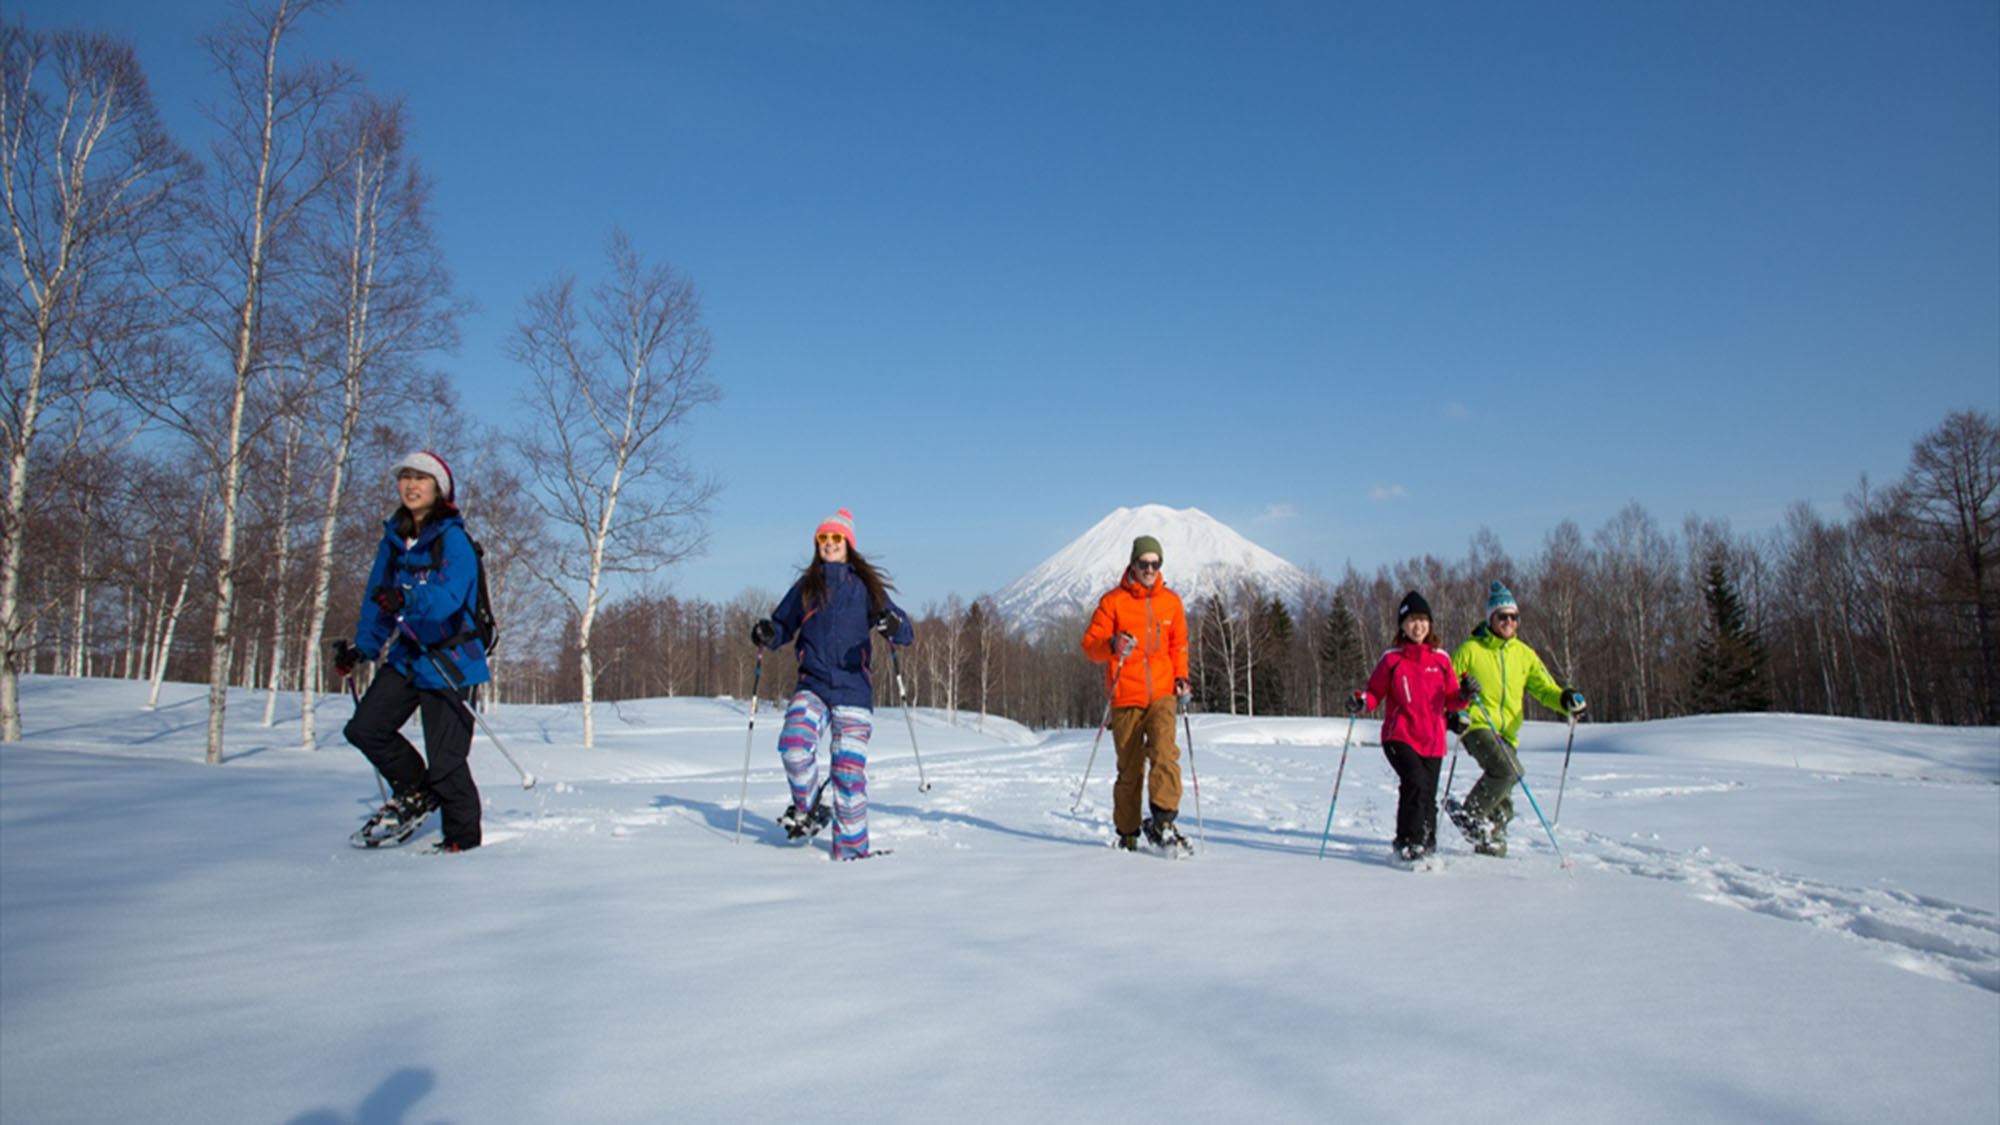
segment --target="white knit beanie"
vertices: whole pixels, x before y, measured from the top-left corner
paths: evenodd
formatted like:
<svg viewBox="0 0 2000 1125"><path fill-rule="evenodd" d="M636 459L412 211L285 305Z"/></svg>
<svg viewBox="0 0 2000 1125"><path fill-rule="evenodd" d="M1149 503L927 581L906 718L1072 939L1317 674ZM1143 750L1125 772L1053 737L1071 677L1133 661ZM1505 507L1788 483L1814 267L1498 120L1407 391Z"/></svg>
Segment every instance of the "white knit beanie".
<svg viewBox="0 0 2000 1125"><path fill-rule="evenodd" d="M406 468L430 476L437 482L441 496L446 504L455 504L455 490L451 471L439 455L427 450L409 453L392 467L392 474L398 474Z"/></svg>

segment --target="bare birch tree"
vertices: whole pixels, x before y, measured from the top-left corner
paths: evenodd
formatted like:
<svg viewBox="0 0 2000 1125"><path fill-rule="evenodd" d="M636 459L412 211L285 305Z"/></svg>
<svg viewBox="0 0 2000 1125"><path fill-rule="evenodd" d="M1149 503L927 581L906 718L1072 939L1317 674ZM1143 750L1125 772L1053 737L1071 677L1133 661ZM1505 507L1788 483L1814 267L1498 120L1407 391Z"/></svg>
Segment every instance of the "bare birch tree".
<svg viewBox="0 0 2000 1125"><path fill-rule="evenodd" d="M1579 665L1582 609L1588 560L1580 529L1573 521L1563 520L1545 536L1540 564L1533 571L1536 594L1535 604L1542 641L1536 646L1544 650L1545 661L1566 684L1586 673ZM1593 675L1606 676L1610 669L1590 669Z"/></svg>
<svg viewBox="0 0 2000 1125"><path fill-rule="evenodd" d="M284 383L273 379L278 401L285 403L278 426L277 473L274 488L263 490L260 498L272 510L267 529L270 536L269 573L270 596L266 600L270 623L270 650L266 673L267 691L261 724L267 728L274 726L278 696L284 687L288 643L294 611L286 596L292 565L297 486L301 473L301 451L304 440L301 408L311 403L313 369L303 364L294 370L295 397L286 402Z"/></svg>
<svg viewBox="0 0 2000 1125"><path fill-rule="evenodd" d="M398 400L397 383L422 394L428 380L397 379L418 356L455 347L463 305L451 299L451 281L428 219L430 184L406 153L402 104L364 96L321 140L318 156L328 188L321 199L330 213L319 227L323 235L313 252L314 283L323 300L325 356L337 389L317 419L326 470L310 586L304 643L302 746L316 745L314 696L319 686L323 632L331 598L335 538L347 497L348 473L365 404L383 408Z"/></svg>
<svg viewBox="0 0 2000 1125"><path fill-rule="evenodd" d="M1659 640L1665 635L1676 586L1674 545L1640 504L1629 504L1595 535L1602 593L1616 610L1606 616L1605 625L1615 629L1621 638L1628 676L1624 686L1631 693L1638 719L1652 718L1659 714L1659 671L1664 659Z"/></svg>
<svg viewBox="0 0 2000 1125"><path fill-rule="evenodd" d="M331 172L315 158L316 136L328 116L337 112L358 78L339 64L288 61L284 49L299 20L326 0L279 0L222 29L208 40L211 53L230 86L230 96L213 111L224 136L215 149L217 178L207 214L215 242L213 268L201 271L214 284L222 314L208 321L209 332L227 349L229 370L217 463L220 522L211 649L207 762L220 763L223 755L224 721L232 668L239 525L248 415L254 378L274 349L262 314L284 288L286 257L302 217L331 179Z"/></svg>
<svg viewBox="0 0 2000 1125"><path fill-rule="evenodd" d="M951 594L940 607L934 604L926 607L926 617L936 621L936 627L927 638L928 643L924 646L925 664L932 685L929 693L933 706L941 704L946 713L947 724L955 726L960 694L959 686L963 663L967 624L963 600L958 594Z"/></svg>
<svg viewBox="0 0 2000 1125"><path fill-rule="evenodd" d="M13 25L0 29L0 185L8 222L8 293L0 318L0 372L4 372L7 493L0 515L0 742L21 738L18 686L30 613L21 601L25 534L33 505L57 495L54 489L30 489L33 467L66 464L88 433L119 354L140 345L161 323L155 267L178 228L180 198L199 170L166 134L156 115L144 76L129 46L98 34L64 32L43 36Z"/></svg>
<svg viewBox="0 0 2000 1125"><path fill-rule="evenodd" d="M967 627L971 637L972 654L976 660L978 692L979 696L977 730L984 732L984 720L992 705L990 696L997 648L1002 624L996 619L991 596L982 596L974 601L967 615Z"/></svg>
<svg viewBox="0 0 2000 1125"><path fill-rule="evenodd" d="M146 709L156 709L189 595L202 577L202 553L214 523L213 477L163 462L147 462L137 468L131 531L144 546L144 603L141 611L145 649L140 662L149 685Z"/></svg>
<svg viewBox="0 0 2000 1125"><path fill-rule="evenodd" d="M1991 415L1963 409L1952 413L1941 425L1916 442L1904 486L1915 522L1924 538L1937 546L1939 584L1947 601L1966 610L1962 620L1972 635L1966 647L1977 667L1976 683L1986 724L2000 724L2000 641L2000 584L1991 572L2000 561L2000 426Z"/></svg>
<svg viewBox="0 0 2000 1125"><path fill-rule="evenodd" d="M590 635L611 574L654 572L696 554L704 544L703 516L718 487L685 463L676 431L700 407L719 399L719 389L706 373L711 347L694 286L664 265L647 265L621 229L609 239L606 279L580 300L575 279L566 276L530 297L511 344L511 355L532 373L526 408L532 423L522 442L523 461L537 473L531 488L538 510L554 533L574 546L528 562L533 572L568 602L575 618L585 747L594 746L594 658Z"/></svg>

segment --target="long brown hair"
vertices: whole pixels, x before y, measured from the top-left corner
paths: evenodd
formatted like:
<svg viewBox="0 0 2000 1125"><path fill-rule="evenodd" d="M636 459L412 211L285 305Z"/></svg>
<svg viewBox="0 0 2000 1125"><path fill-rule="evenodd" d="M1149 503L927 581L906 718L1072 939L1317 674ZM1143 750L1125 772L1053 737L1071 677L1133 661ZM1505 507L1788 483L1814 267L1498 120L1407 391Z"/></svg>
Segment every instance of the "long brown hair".
<svg viewBox="0 0 2000 1125"><path fill-rule="evenodd" d="M863 558L850 541L848 545L846 563L863 582L868 592L871 613L879 613L887 607L889 592L895 589L888 576ZM823 561L815 548L813 555L801 575L800 588L803 606L809 611L816 610L824 602L826 594L826 581Z"/></svg>

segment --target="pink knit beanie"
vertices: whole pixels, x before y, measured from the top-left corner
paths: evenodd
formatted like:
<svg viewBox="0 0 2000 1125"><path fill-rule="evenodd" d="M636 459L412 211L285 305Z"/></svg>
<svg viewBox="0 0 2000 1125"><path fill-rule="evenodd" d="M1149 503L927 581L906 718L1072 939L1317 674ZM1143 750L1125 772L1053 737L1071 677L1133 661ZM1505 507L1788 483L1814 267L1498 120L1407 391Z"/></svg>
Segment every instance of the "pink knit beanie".
<svg viewBox="0 0 2000 1125"><path fill-rule="evenodd" d="M820 534L831 532L842 534L846 538L850 547L856 547L852 514L848 509L842 508L822 521L815 530L815 541Z"/></svg>

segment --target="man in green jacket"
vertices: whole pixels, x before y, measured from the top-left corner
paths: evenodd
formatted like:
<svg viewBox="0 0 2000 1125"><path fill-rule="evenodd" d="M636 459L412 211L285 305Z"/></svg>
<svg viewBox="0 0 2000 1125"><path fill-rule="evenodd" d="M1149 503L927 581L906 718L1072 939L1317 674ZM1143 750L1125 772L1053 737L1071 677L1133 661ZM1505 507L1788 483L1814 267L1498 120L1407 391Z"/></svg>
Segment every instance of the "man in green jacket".
<svg viewBox="0 0 2000 1125"><path fill-rule="evenodd" d="M1484 772L1460 808L1448 802L1447 813L1482 855L1505 856L1507 826L1513 815L1512 790L1522 773L1516 749L1519 731L1525 717L1524 692L1546 706L1572 715L1581 713L1586 705L1581 691L1557 686L1532 648L1518 639L1519 608L1509 589L1498 580L1491 582L1486 619L1452 655L1456 672L1474 682L1473 706L1465 713L1462 743Z"/></svg>

